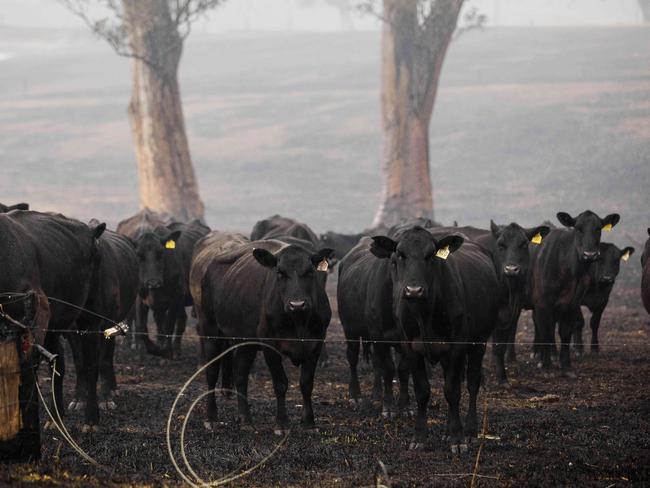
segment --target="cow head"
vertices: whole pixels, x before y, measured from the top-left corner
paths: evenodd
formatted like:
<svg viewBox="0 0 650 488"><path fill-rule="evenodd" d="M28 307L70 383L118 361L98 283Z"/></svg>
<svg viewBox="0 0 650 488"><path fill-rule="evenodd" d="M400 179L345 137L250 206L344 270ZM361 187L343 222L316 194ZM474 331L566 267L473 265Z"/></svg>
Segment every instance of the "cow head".
<svg viewBox="0 0 650 488"><path fill-rule="evenodd" d="M141 287L150 290L161 288L164 283L165 259L166 255L171 252L175 252L177 242L182 232L178 230L170 231L161 226L154 232L152 231L144 233L136 242L136 252L139 264L139 278Z"/></svg>
<svg viewBox="0 0 650 488"><path fill-rule="evenodd" d="M330 231L320 235L319 239L323 246L334 249L335 257L332 261L332 265L336 264L341 259L354 247L355 247L363 236L363 234L353 234L349 235L345 234L340 234Z"/></svg>
<svg viewBox="0 0 650 488"><path fill-rule="evenodd" d="M542 239L549 233L550 228L544 225L530 228L523 228L516 223L512 223L506 226L500 226L491 221L491 232L496 242L496 253L498 264L500 268L499 272L509 279L524 278L527 274L528 270L529 252L529 245L531 242L537 245L541 244Z"/></svg>
<svg viewBox="0 0 650 488"><path fill-rule="evenodd" d="M620 264L622 260L627 261L634 252L635 248L627 246L623 249L619 249L616 245L609 243L601 243L599 247L600 251L596 269L595 277L597 284L605 286L614 284L620 270Z"/></svg>
<svg viewBox="0 0 650 488"><path fill-rule="evenodd" d="M315 253L311 254L299 246L290 245L280 251L275 255L265 249L257 248L253 250L253 256L259 264L275 271L274 280L285 313L296 315L308 315L316 302L316 289L322 281L317 276L319 265L333 253L332 249L324 248Z"/></svg>
<svg viewBox="0 0 650 488"><path fill-rule="evenodd" d="M455 234L449 235L437 240L427 230L417 226L402 233L397 241L385 236L375 236L371 245L370 250L376 257L390 260L390 271L393 290L393 303L397 314L402 305L422 307L432 306L440 285L440 280L436 280L436 272L438 265L463 244L463 237Z"/></svg>
<svg viewBox="0 0 650 488"><path fill-rule="evenodd" d="M575 218L564 212L559 212L557 215L558 220L566 227L573 229L574 233L574 242L576 251L580 259L586 262L593 262L598 259L601 234L603 229L609 230L619 222L620 218L619 214L608 214L605 218L601 218L596 214L588 209L580 214Z"/></svg>

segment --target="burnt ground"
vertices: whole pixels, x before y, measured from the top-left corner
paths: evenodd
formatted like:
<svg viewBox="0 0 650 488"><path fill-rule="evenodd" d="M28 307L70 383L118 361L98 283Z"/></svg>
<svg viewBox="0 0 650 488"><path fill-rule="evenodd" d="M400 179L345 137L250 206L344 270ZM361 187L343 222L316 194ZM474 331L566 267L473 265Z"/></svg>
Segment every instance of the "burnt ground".
<svg viewBox="0 0 650 488"><path fill-rule="evenodd" d="M648 316L639 306L636 276L618 284L601 329L601 352L576 362L577 380L560 377L556 366L553 377L546 377L529 358L530 346L519 346L519 362L509 368L513 389L497 388L488 355L485 363L486 381L479 398L480 416L487 410L487 436L480 455L477 481L480 486L646 486L650 478L650 377ZM314 396L318 433L306 433L299 427L300 405L297 370L287 363L286 367L290 380L288 406L293 428L285 443L268 463L236 482L235 486L373 486L382 460L392 486L469 486L477 457L478 442L464 455L453 455L441 438L446 417L440 369L434 369L429 417L429 440L424 451L408 451L412 422L404 416L389 420L381 418L378 405L368 402L357 411L348 405L346 350L340 341L328 344L332 364L317 373ZM43 460L35 465L0 465L0 482L18 486L74 486L101 485L154 486L182 484L166 452L165 427L169 409L182 384L196 371L197 357L195 330L191 326L181 359L161 365L157 359L139 356L124 345L118 349L117 370L119 385L118 409L102 417L100 433L81 434L82 413L71 412L65 422L78 443L104 466L100 469L84 463L58 435L50 431L43 434ZM201 402L188 422L186 449L190 462L205 480L214 479L231 471L249 468L268 455L280 439L272 433L275 404L269 375L259 359L249 389L255 424L254 431L241 431L235 422L236 400L217 397L224 425L214 433L207 433L202 426L204 407ZM192 385L173 419L178 428L193 398L206 388L202 374ZM529 342L532 338L530 314L526 314L521 322L517 341ZM371 370L364 364L361 375L363 392L368 396L371 386ZM344 336L337 320L332 321L327 340L336 341ZM66 375L67 391L72 391L74 372Z"/></svg>
<svg viewBox="0 0 650 488"><path fill-rule="evenodd" d="M432 123L431 146L437 220L483 226L490 220L536 225L561 210L577 213L589 207L602 214L619 211L623 220L606 239L638 248L648 226L650 50L648 28L489 29L461 36L448 53ZM247 229L260 218L279 211L307 222L320 232L330 228L350 232L369 226L380 193L379 33L298 34L282 36L227 37L191 36L182 62L181 79L190 142L210 225L217 229ZM602 324L600 355L576 362L577 379L545 378L528 359L529 346L520 346L520 363L510 368L513 390L496 389L489 363L479 405L487 398L488 435L480 456L477 482L484 486L647 486L650 462L650 344L648 316L640 306L638 253L625 266ZM137 184L126 111L129 94L129 63L79 32L21 32L0 28L0 47L35 43L34 53L5 60L0 71L0 165L0 202L29 201L38 209L59 211L85 219L98 216L112 224L137 210ZM478 447L465 456L453 456L441 441L446 409L438 369L432 383L429 442L423 452L408 452L412 423L404 419L382 420L376 404L354 412L347 402L347 367L343 343L332 343L330 368L318 372L314 396L319 433L306 435L298 426L301 401L294 367L286 367L292 383L287 402L295 430L270 463L235 483L239 486L360 486L373 484L379 459L387 465L391 483L411 486L469 486ZM54 433L43 434L43 460L36 465L0 465L0 483L18 486L180 485L165 449L165 422L174 396L197 367L197 344L190 326L182 359L162 366L154 358L141 358L122 346L118 351L119 409L103 417L101 433L81 435L81 414L73 411L65 420L74 438L105 467L100 469L87 465ZM279 442L271 431L275 407L268 374L262 366L249 387L257 431L240 433L232 420L237 409L233 399L219 399L225 426L213 435L202 431L202 404L188 422L188 457L204 479L212 479L241 466L252 466ZM529 315L525 315L518 340L528 342L533 338ZM337 321L331 324L328 340L343 338ZM363 366L363 392L370 392L370 369ZM205 387L202 376L191 387L194 396ZM65 397L69 402L74 373L69 372ZM184 415L190 401L184 398L178 415Z"/></svg>

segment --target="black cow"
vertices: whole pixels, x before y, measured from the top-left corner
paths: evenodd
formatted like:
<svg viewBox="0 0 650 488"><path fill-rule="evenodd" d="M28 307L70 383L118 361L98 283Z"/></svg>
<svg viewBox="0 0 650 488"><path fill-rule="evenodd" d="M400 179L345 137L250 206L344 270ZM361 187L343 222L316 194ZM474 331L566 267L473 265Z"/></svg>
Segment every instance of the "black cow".
<svg viewBox="0 0 650 488"><path fill-rule="evenodd" d="M645 243L643 252L641 257L642 271L642 277L641 290L642 300L646 310L650 315L650 238ZM648 235L650 236L650 227L647 230Z"/></svg>
<svg viewBox="0 0 650 488"><path fill-rule="evenodd" d="M263 340L291 359L293 364L301 366L300 385L303 401L302 425L307 429L315 426L311 398L314 376L319 355L331 316L331 310L325 290L323 272L317 270L319 263L328 258L332 251L325 248L313 253L300 246L273 240L263 240L244 245L233 251L215 256L202 277L201 306L199 312L199 331L202 336L232 337L234 342L241 342L235 338L250 337ZM238 393L238 410L241 424L250 424L251 420L247 397L248 376L258 348L246 347L237 349L234 357L235 383ZM274 352L265 348L264 356L272 376L277 403L277 434L286 428L288 421L284 397L289 384L280 357ZM208 396L207 429L218 419L214 391L219 372L219 364L215 363L207 369L208 388L213 392ZM227 340L201 338L205 361L215 358L223 349Z"/></svg>
<svg viewBox="0 0 650 488"><path fill-rule="evenodd" d="M40 437L39 404L38 396L35 388L37 356L31 347L34 342L42 346L50 318L50 309L46 294L43 288L37 245L28 229L8 215L0 215L0 302L2 309L0 316L0 333L3 341L14 337L19 346L20 374L19 401L22 427L14 439L0 441L0 460L35 460L40 458ZM20 330L4 317L5 315L33 328L30 332ZM14 293L29 293L28 298L18 300Z"/></svg>
<svg viewBox="0 0 650 488"><path fill-rule="evenodd" d="M191 296L189 292L189 272L194 244L210 230L198 221L187 224L173 222L165 226L161 225L153 226L157 216L145 213L128 231L127 235L135 241L139 267L140 290L136 302L136 328L138 335L137 339L143 342L149 353L169 357L180 354L181 335L184 331L187 318L184 307L191 305ZM158 331L158 347L153 345L147 335L147 318L151 308Z"/></svg>
<svg viewBox="0 0 650 488"><path fill-rule="evenodd" d="M267 239L272 239L283 236L292 236L310 242L317 247L321 245L318 237L309 226L290 218L280 216L277 214L257 222L252 229L250 237L251 241Z"/></svg>
<svg viewBox="0 0 650 488"><path fill-rule="evenodd" d="M416 227L402 232L397 241L385 236L375 236L369 251L382 260L374 266L384 270L372 286L385 302L390 304L390 314L395 320L396 336L400 340L402 354L409 360L418 407L412 448L422 447L427 435L426 412L430 391L425 365L425 358L434 363L441 362L445 379L444 391L449 407L447 430L453 452L464 451L468 448L461 436L472 437L477 434L476 402L482 374L481 367L486 342L497 324L499 311L498 280L492 260L482 248L472 243L463 244L463 237L455 234L437 238L422 228ZM469 401L464 430L459 415L460 389L466 365ZM385 315L381 318L385 323L388 319Z"/></svg>
<svg viewBox="0 0 650 488"><path fill-rule="evenodd" d="M61 331L73 330L81 313L78 307L85 307L92 282L93 275L96 271L99 255L97 241L105 229L105 224L99 224L91 228L82 222L57 214L28 211L14 211L6 215L12 220L20 224L34 243L37 251L42 289L47 296L53 298L50 302L50 319L48 329L44 340L45 348L54 354L59 354L56 364L59 375L55 375L53 387L58 410L62 416L64 412L62 388L65 366L59 347Z"/></svg>
<svg viewBox="0 0 650 488"><path fill-rule="evenodd" d="M155 212L145 208L133 216L123 220L118 225L116 231L120 234L127 236L136 244L145 234L153 233L155 229L169 221L169 217L165 214ZM135 305L127 320L131 333L131 345L134 349L143 343L148 353L156 355L163 355L163 351L150 341L147 334L140 335L137 326L133 327L136 322L136 314L138 307L138 298ZM140 281L140 288L146 288L144 282Z"/></svg>
<svg viewBox="0 0 650 488"><path fill-rule="evenodd" d="M560 366L563 374L574 376L570 369L570 343L577 318L576 314L588 286L591 266L597 262L602 229L610 230L620 219L619 214L611 214L602 219L592 211L586 210L574 218L564 212L557 213L557 219L568 229L553 229L547 236L543 245L532 248L527 301L527 309L532 307L535 326L535 341L541 354L541 367L549 369L551 365L551 352L554 348L555 324L559 322L559 334L562 342L560 352Z"/></svg>
<svg viewBox="0 0 650 488"><path fill-rule="evenodd" d="M390 349L399 349L399 336L392 313L392 299L389 263L377 257L371 252L373 241L370 237L361 240L339 263L338 274L337 300L339 317L347 340L346 354L350 369L349 390L350 400L353 405L357 405L362 400L357 369L360 349L363 344L366 358L371 354L375 378L373 385L372 399L382 399L382 415L388 417L393 414L394 400L392 386L395 370ZM400 410L408 406L408 362L399 361L400 395L397 403Z"/></svg>
<svg viewBox="0 0 650 488"><path fill-rule="evenodd" d="M73 351L77 376L75 399L71 403L69 408L82 409L85 405L85 421L82 431L96 431L99 418L99 405L108 410L116 407L111 397L117 387L113 365L115 339L104 339L102 331L113 325L94 315L84 313L78 317L77 326L82 335L72 334L67 335ZM94 275L85 308L116 322L124 320L132 309L138 292L138 262L132 241L127 237L112 231L105 231L98 241L98 265ZM97 391L97 382L100 374L102 378L102 403L98 404ZM90 221L89 226L97 226L97 221Z"/></svg>
<svg viewBox="0 0 650 488"><path fill-rule="evenodd" d="M510 359L514 360L514 345L517 321L525 302L526 283L529 271L530 248L539 245L550 230L549 226L543 225L525 229L515 222L508 225L498 225L491 221L489 230L479 229L472 227L454 227L450 228L442 227L429 230L435 236L444 235L453 232L458 232L466 238L479 245L484 250L492 260L499 282L499 320L494 334L495 346L493 350L496 361L496 372L499 383L507 385L507 377L505 367L505 359L506 351L510 352Z"/></svg>
<svg viewBox="0 0 650 488"><path fill-rule="evenodd" d="M29 210L29 204L25 203L20 203L12 205L5 205L1 203L0 204L0 213L5 213L9 212L13 210Z"/></svg>
<svg viewBox="0 0 650 488"><path fill-rule="evenodd" d="M620 264L621 260L627 261L636 249L632 247L626 247L621 250L615 244L601 242L599 248L599 256L596 264L592 267L590 281L581 303L589 309L592 314L590 321L590 325L592 333L591 340L591 353L597 353L599 349L598 332L603 312L608 303L610 294L620 270ZM574 342L577 355L581 355L583 351L582 333L585 321L581 308L577 312L578 319L574 333Z"/></svg>

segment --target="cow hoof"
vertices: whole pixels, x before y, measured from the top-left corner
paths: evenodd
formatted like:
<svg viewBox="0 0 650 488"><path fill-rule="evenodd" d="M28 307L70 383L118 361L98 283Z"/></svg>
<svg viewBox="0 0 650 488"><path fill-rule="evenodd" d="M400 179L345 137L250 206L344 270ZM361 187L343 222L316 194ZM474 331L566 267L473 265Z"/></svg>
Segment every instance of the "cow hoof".
<svg viewBox="0 0 650 488"><path fill-rule="evenodd" d="M385 408L383 408L381 413L382 417L386 419L390 419L395 417L395 411L394 413L391 409Z"/></svg>
<svg viewBox="0 0 650 488"><path fill-rule="evenodd" d="M451 450L452 454L456 455L461 454L465 454L468 452L468 448L467 444L463 443L459 444L452 444L451 446Z"/></svg>
<svg viewBox="0 0 650 488"><path fill-rule="evenodd" d="M117 405L114 401L110 400L109 399L106 403L107 410L112 411L110 410L115 410L117 409Z"/></svg>
<svg viewBox="0 0 650 488"><path fill-rule="evenodd" d="M412 440L409 445L409 450L423 450L424 448L424 443L413 440Z"/></svg>
<svg viewBox="0 0 650 488"><path fill-rule="evenodd" d="M75 410L78 411L84 410L86 406L86 402L84 401L77 401Z"/></svg>
<svg viewBox="0 0 650 488"><path fill-rule="evenodd" d="M355 410L361 408L362 404L362 403L361 399L357 398L350 398L349 401L349 405Z"/></svg>
<svg viewBox="0 0 650 488"><path fill-rule="evenodd" d="M499 380L496 387L507 390L511 390L512 388L512 386L508 380Z"/></svg>
<svg viewBox="0 0 650 488"><path fill-rule="evenodd" d="M88 433L95 433L99 431L98 425L94 424L83 424L81 431L85 434Z"/></svg>
<svg viewBox="0 0 650 488"><path fill-rule="evenodd" d="M564 370L566 371L562 371L562 376L569 379L576 379L577 377L576 373L574 371L570 370Z"/></svg>
<svg viewBox="0 0 650 488"><path fill-rule="evenodd" d="M205 421L203 423L204 429L208 432L213 432L215 427L215 422Z"/></svg>
<svg viewBox="0 0 650 488"><path fill-rule="evenodd" d="M76 410L77 401L78 400L74 399L69 403L68 408L69 411L73 411Z"/></svg>

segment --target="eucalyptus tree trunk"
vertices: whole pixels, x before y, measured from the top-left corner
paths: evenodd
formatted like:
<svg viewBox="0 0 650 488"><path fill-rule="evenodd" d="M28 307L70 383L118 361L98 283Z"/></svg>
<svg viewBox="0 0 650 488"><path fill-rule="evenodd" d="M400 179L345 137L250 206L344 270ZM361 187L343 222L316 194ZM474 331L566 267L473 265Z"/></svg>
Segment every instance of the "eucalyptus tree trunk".
<svg viewBox="0 0 650 488"><path fill-rule="evenodd" d="M196 218L203 219L204 207L199 195L198 187L193 168L186 134L177 74L183 46L183 40L172 17L167 0L123 0L124 13L129 26L129 40L134 53L132 93L128 111L135 145L139 177L139 190L141 207L168 214L183 221Z"/></svg>
<svg viewBox="0 0 650 488"><path fill-rule="evenodd" d="M429 127L444 58L456 26L458 16L463 0L439 0L431 3L430 12L418 13L422 3L415 0L383 0L383 16L381 105L383 128L384 185L383 198L375 217L374 225L392 226L404 219L421 217L433 218L433 194L429 162Z"/></svg>
<svg viewBox="0 0 650 488"><path fill-rule="evenodd" d="M644 23L650 23L650 0L638 0L638 2L642 12L643 18Z"/></svg>

